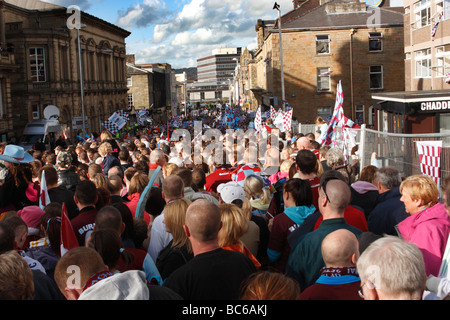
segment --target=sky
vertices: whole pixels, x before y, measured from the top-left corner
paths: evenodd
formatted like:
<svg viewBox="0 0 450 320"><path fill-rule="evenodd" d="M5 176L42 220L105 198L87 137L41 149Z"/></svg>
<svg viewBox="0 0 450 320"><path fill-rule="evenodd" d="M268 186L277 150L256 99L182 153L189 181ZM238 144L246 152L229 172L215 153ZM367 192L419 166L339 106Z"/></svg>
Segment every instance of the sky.
<svg viewBox="0 0 450 320"><path fill-rule="evenodd" d="M127 54L135 54L137 63L169 63L174 69L192 67L196 67L197 59L210 55L213 49L222 48L246 47L250 49L256 48L256 38L255 25L258 19L268 20L278 18L278 11L273 9L275 0L48 0L44 1L64 6L76 5L86 12L131 32L130 36L126 40L126 46ZM294 8L292 0L276 0L280 6L281 14L285 14Z"/></svg>

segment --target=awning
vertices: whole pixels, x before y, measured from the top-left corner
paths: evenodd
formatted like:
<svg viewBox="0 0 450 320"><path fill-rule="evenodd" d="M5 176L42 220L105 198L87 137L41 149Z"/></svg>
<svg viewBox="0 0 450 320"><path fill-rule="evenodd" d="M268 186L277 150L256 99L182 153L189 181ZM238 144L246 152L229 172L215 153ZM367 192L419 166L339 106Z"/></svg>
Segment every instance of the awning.
<svg viewBox="0 0 450 320"><path fill-rule="evenodd" d="M450 112L450 90L431 90L427 91L413 91L393 92L372 94L373 103L375 108L385 111L402 114L423 113L437 113Z"/></svg>

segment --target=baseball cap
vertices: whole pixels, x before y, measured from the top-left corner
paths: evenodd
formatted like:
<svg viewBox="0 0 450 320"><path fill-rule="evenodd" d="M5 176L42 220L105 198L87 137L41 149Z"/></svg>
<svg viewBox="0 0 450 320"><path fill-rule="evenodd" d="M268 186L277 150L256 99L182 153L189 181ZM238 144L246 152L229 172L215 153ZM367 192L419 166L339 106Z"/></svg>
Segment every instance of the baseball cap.
<svg viewBox="0 0 450 320"><path fill-rule="evenodd" d="M245 192L242 186L240 186L237 182L233 181L232 181L225 183L221 184L217 187L217 191L220 195L222 199L225 203L231 204L233 201L238 199L242 201L246 200L245 199Z"/></svg>

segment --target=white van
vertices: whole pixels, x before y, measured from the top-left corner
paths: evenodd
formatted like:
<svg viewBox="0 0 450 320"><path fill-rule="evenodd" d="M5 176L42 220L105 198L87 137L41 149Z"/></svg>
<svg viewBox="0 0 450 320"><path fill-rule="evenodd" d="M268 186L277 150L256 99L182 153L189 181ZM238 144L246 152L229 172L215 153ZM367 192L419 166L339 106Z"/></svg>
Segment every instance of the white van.
<svg viewBox="0 0 450 320"><path fill-rule="evenodd" d="M19 145L23 147L26 150L31 150L39 138L46 146L46 150L50 150L50 143L52 139L53 144L56 140L56 139L62 132L60 124L58 120L41 120L27 123L24 130L22 137L20 138Z"/></svg>

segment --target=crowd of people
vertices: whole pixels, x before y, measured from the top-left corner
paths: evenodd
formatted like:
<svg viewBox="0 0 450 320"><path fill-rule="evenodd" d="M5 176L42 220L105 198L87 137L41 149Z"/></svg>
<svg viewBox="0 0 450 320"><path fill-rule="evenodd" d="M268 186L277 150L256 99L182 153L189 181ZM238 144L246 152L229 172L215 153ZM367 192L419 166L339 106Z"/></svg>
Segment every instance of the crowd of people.
<svg viewBox="0 0 450 320"><path fill-rule="evenodd" d="M441 267L446 263L445 253L450 232L450 177L444 177L439 190L433 179L420 174L403 177L395 167L379 167L377 161L361 169L357 157L347 161L341 149L323 144L325 121L318 119L319 132L307 134L277 131L269 118L258 139L265 139L276 133L279 137L278 146L269 143L265 158L248 162L248 141L236 141L234 147L244 149L244 161L225 161L226 153L195 163L185 160L176 142L163 139L158 131L146 130L119 140L104 130L97 139L75 142L65 140L54 149L25 151L19 146L8 143L0 144L0 299L5 300L125 300L393 300L448 299L450 284ZM78 244L66 252L62 248L62 214L66 211ZM48 193L49 203L42 204L44 184ZM73 266L77 268L75 282Z"/></svg>

